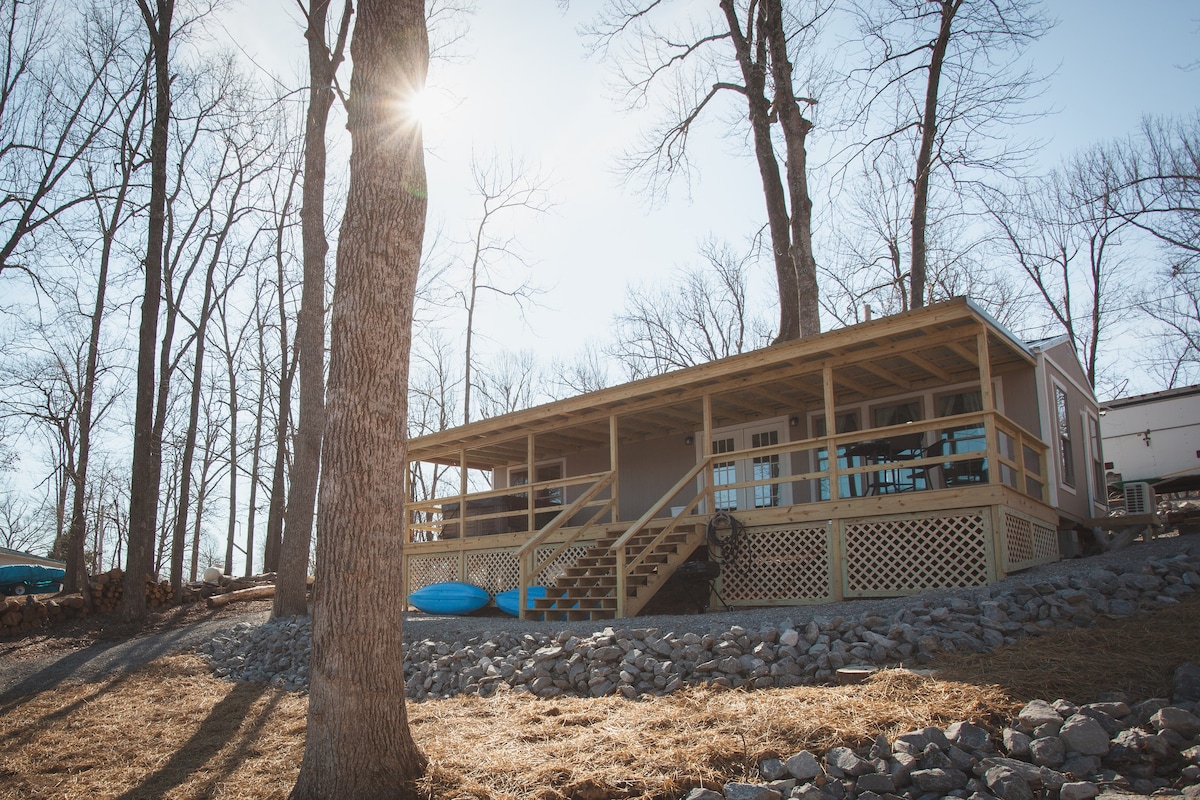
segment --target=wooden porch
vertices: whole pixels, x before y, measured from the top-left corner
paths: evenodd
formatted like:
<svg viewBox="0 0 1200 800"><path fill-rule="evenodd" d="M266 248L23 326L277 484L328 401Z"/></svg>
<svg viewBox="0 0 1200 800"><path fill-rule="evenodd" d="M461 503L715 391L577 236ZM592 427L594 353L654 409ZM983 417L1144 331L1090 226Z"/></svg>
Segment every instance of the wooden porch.
<svg viewBox="0 0 1200 800"><path fill-rule="evenodd" d="M406 507L405 592L443 580L463 580L495 593L518 587L524 610L529 587L544 586L547 594L522 615L564 620L628 617L640 613L683 563L699 557L719 563L718 593L732 607L820 603L854 597L896 596L934 588L986 585L1015 570L1058 558L1057 512L1047 504L1046 444L1016 419L1037 419L1024 409L1002 414L995 390L1032 369L1032 359L1020 344L965 300L950 303L602 391L415 440L408 457L441 472L434 498L415 499ZM930 411L896 424L843 424L853 416L885 419L891 397ZM724 509L745 527L737 543L714 539L707 530L714 513ZM738 424L758 430L766 419L784 430L730 447L720 432ZM952 399L969 395L977 409L951 414ZM487 474L494 488L472 489Z"/></svg>

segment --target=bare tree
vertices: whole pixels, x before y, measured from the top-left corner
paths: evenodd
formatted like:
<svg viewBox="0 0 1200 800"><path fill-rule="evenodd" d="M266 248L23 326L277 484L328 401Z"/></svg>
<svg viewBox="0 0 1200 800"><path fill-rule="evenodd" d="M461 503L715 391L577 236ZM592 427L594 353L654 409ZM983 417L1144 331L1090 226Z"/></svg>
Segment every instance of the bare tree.
<svg viewBox="0 0 1200 800"><path fill-rule="evenodd" d="M721 0L719 14L698 12L674 25L655 21L665 3L614 0L588 32L598 52L612 52L630 107L661 102L664 117L646 136L642 147L628 156L625 167L632 174L649 175L653 187L692 170L688 145L705 112L727 95L746 103L744 112L763 189L779 294L780 318L777 341L819 333L820 323L815 261L812 250L811 201L808 191L807 137L813 126L800 109L816 105L816 99L795 92L793 71L797 58L811 59L819 22L828 11L828 0L783 5L782 0ZM771 129L778 122L785 156L785 174L781 170ZM618 43L624 43L624 50L615 53Z"/></svg>
<svg viewBox="0 0 1200 800"><path fill-rule="evenodd" d="M398 606L404 602L403 548L405 538L403 476L407 461L407 382L414 300L427 208L423 145L419 124L399 112L396 99L423 91L428 65L428 44L423 3L418 0L364 0L360 3L351 47L354 66L347 108L351 139L350 180L336 263L336 292L333 303L327 413L318 514L317 569L313 611L313 645L306 745L292 800L354 800L372 797L416 798L426 761L413 741L406 716L402 629L397 618L377 613L379 606Z"/></svg>
<svg viewBox="0 0 1200 800"><path fill-rule="evenodd" d="M1101 341L1127 314L1131 304L1130 282L1121 277L1125 267L1120 248L1123 234L1131 227L1117 212L1113 204L1112 174L1101 150L1095 149L1076 157L1044 180L1027 182L1021 191L994 192L987 195L990 214L1001 234L1001 241L1020 269L1055 329L1069 335L1081 357L1088 379L1094 387L1100 376Z"/></svg>
<svg viewBox="0 0 1200 800"><path fill-rule="evenodd" d="M503 282L502 269L512 264L528 269L528 265L520 253L513 238L503 227L513 212L527 211L538 215L548 210L549 206L544 180L521 164L510 160L506 165L493 158L487 164L473 157L472 174L476 195L480 204L480 214L474 225L465 287L459 292L466 314L463 397L463 425L471 422L476 318L481 292L499 295L514 301L519 307L538 292L526 277L513 284Z"/></svg>
<svg viewBox="0 0 1200 800"><path fill-rule="evenodd" d="M858 115L867 131L863 152L870 159L899 139L911 142L915 160L909 180L913 191L910 218L909 289L911 307L924 306L927 295L927 231L929 207L939 173L947 184L960 187L983 173L1006 169L1021 161L1022 147L1011 134L1024 117L1023 105L1036 90L1038 82L1031 70L1020 65L1025 48L1048 29L1049 23L1039 10L1040 0L871 0L858 3L855 8L870 60L868 68L854 73L862 78L864 99Z"/></svg>
<svg viewBox="0 0 1200 800"><path fill-rule="evenodd" d="M137 366L137 383L131 478L127 563L122 608L126 620L140 620L146 616L144 581L150 565L150 550L157 517L159 484L161 472L161 439L156 438L154 424L155 388L155 361L162 280L163 243L166 218L168 141L171 109L170 74L170 48L175 0L156 0L153 10L147 0L137 0L148 32L153 58L155 94L151 144L151 189Z"/></svg>
<svg viewBox="0 0 1200 800"><path fill-rule="evenodd" d="M353 6L351 0L345 0L336 37L332 46L326 40L326 20L331 0L313 0L307 8L300 2L308 24L305 33L308 47L310 84L304 138L304 171L301 214L304 272L300 309L296 329L299 364L299 418L295 438L295 454L272 615L275 617L307 614L307 577L320 462L322 430L324 426L325 336L325 262L329 248L325 233L326 129L333 100L337 69L343 60Z"/></svg>
<svg viewBox="0 0 1200 800"><path fill-rule="evenodd" d="M620 362L631 380L692 366L764 346L771 340L767 326L753 315L748 302L748 272L754 253L738 255L726 244L710 241L701 246L706 266L681 270L664 285L651 287L632 287L627 292L626 309L615 316L614 340L608 354Z"/></svg>

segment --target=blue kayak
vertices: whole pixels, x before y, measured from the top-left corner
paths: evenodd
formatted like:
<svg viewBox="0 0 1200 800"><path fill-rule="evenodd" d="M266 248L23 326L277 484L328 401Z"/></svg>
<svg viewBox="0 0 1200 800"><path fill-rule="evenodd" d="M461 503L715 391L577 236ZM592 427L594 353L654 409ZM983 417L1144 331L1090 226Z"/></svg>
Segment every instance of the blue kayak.
<svg viewBox="0 0 1200 800"><path fill-rule="evenodd" d="M0 565L0 594L16 596L28 594L42 594L59 592L62 588L61 584L65 576L65 569L32 564Z"/></svg>
<svg viewBox="0 0 1200 800"><path fill-rule="evenodd" d="M487 604L491 598L486 590L478 586L461 582L442 582L425 586L408 595L409 604L421 611L429 614L444 615L466 615L478 610Z"/></svg>
<svg viewBox="0 0 1200 800"><path fill-rule="evenodd" d="M512 616L518 616L519 598L519 589L512 589L507 591L498 593L495 598L496 605L503 611ZM526 609L531 611L534 607L534 600L546 598L546 589L542 586L530 586L527 591Z"/></svg>

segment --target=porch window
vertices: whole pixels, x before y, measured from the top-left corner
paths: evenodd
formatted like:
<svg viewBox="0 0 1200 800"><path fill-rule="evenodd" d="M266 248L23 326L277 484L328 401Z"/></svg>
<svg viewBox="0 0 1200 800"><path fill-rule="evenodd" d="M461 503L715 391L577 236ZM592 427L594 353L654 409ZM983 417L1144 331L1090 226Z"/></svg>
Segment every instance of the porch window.
<svg viewBox="0 0 1200 800"><path fill-rule="evenodd" d="M927 447L930 455L958 455L966 452L986 452L986 435L983 423L945 429L940 432L940 440ZM939 418L979 412L983 409L982 394L979 388L937 396L934 400L935 412ZM943 480L947 487L987 482L987 462L985 457L966 461L950 462L941 466Z"/></svg>
<svg viewBox="0 0 1200 800"><path fill-rule="evenodd" d="M1060 386L1055 384L1054 388L1058 435L1058 446L1061 471L1060 482L1066 486L1075 487L1075 476L1071 441L1069 404L1067 392Z"/></svg>
<svg viewBox="0 0 1200 800"><path fill-rule="evenodd" d="M781 477L780 454L774 454L766 456L757 456L751 459L751 480L758 481ZM777 482L753 487L754 508L777 507L781 504L781 486ZM779 431L774 429L751 434L751 447L755 449L779 444Z"/></svg>
<svg viewBox="0 0 1200 800"><path fill-rule="evenodd" d="M535 464L536 482L540 483L548 481L561 480L565 473L565 463L562 459ZM563 504L562 487L552 487L535 490L535 507L559 506ZM508 474L510 487L530 484L528 467L514 467L509 470ZM518 497L524 498L526 494L520 493Z"/></svg>
<svg viewBox="0 0 1200 800"><path fill-rule="evenodd" d="M714 462L712 469L712 481L714 489L714 505L716 511L729 511L738 509L736 489L722 489L718 487L736 483L736 461L725 461L723 462ZM731 453L736 449L734 437L717 439L713 441L713 454Z"/></svg>
<svg viewBox="0 0 1200 800"><path fill-rule="evenodd" d="M838 497L843 498L863 495L863 474L850 475L839 475L838 486ZM848 433L860 430L859 413L856 409L835 413L836 433ZM824 414L813 417L813 437L818 438L828 435ZM827 447L820 447L816 453L816 471L826 471L829 467ZM818 500L830 500L829 478L820 478L818 484ZM837 453L839 470L850 467L846 445L840 445Z"/></svg>

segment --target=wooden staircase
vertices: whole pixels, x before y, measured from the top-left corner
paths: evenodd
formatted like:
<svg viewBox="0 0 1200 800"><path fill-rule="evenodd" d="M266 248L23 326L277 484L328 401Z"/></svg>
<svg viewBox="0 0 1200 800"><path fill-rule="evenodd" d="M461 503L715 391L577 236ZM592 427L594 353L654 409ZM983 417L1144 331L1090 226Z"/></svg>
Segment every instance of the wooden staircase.
<svg viewBox="0 0 1200 800"><path fill-rule="evenodd" d="M608 534L587 550L574 566L566 568L553 585L546 587L546 598L536 598L526 617L551 621L578 621L616 618L618 613L617 592L618 583L617 568L618 552L611 547L623 533L618 531ZM628 541L625 563L630 563L645 551L645 557L627 576L624 616L631 617L637 615L676 570L705 540L704 527L697 524L679 524L646 553L647 549L668 524L665 519L662 525L648 526Z"/></svg>

